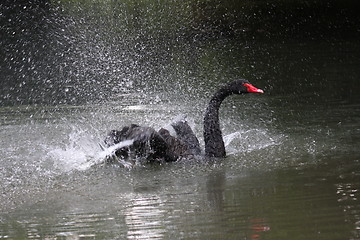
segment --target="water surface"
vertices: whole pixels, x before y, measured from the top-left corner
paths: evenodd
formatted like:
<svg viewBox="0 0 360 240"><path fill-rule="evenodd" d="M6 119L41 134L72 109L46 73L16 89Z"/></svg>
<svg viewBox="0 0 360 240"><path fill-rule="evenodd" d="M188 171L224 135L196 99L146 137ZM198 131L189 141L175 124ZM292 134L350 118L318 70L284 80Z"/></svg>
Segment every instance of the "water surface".
<svg viewBox="0 0 360 240"><path fill-rule="evenodd" d="M138 39L126 39L116 45L114 38L94 39L94 31L82 27L91 21L63 11L60 19L66 19L65 24L73 23L64 32L63 38L72 36L68 42L71 50L64 53L60 43L54 44L59 36L52 36L55 41L34 55L50 49L57 54L48 59L26 60L23 64L15 59L8 61L5 87L1 92L0 125L0 181L0 239L210 239L360 239L360 207L359 202L360 180L360 116L359 79L360 47L356 40L349 38L270 39L222 38L190 42L186 39L159 45L157 41L144 43ZM222 84L240 77L247 78L256 86L265 90L265 95L232 96L223 103L221 110L221 121L228 157L220 160L175 163L139 166L129 169L111 165L95 164L101 153L99 145L108 131L130 123L152 126L157 129L169 125L172 119L180 115L185 115L202 143L202 116L213 91ZM64 59L56 64L49 60L49 68L43 68L49 59ZM6 48L21 46L17 39ZM33 66L37 71L27 74ZM8 79L13 72L14 82ZM133 43L138 48L130 50ZM14 58L22 55L14 52ZM94 45L88 45L92 38Z"/></svg>

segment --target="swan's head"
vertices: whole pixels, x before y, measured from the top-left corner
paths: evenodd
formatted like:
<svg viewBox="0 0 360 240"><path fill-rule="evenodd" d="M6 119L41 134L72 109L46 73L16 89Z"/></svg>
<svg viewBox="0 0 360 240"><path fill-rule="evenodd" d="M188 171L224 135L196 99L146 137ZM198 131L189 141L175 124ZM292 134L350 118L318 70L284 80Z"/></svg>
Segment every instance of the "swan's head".
<svg viewBox="0 0 360 240"><path fill-rule="evenodd" d="M230 90L231 92L235 94L254 93L264 93L264 91L255 87L251 83L246 80L242 79L238 80L237 80L231 83L227 86Z"/></svg>

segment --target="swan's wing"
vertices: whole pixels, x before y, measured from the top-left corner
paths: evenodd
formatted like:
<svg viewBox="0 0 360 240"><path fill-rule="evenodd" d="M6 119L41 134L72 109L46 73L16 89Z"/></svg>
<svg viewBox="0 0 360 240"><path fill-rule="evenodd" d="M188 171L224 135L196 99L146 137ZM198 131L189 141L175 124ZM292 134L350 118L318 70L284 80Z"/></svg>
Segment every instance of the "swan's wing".
<svg viewBox="0 0 360 240"><path fill-rule="evenodd" d="M171 124L175 131L178 139L185 143L192 152L192 153L196 155L201 154L200 144L199 143L198 139L193 131L187 122L188 121L179 121Z"/></svg>

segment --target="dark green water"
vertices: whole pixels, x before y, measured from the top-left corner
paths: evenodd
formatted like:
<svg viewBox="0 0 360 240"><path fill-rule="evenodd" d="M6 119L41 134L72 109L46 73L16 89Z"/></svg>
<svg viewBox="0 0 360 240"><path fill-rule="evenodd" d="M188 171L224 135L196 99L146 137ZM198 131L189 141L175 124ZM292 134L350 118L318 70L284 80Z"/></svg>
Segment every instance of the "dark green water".
<svg viewBox="0 0 360 240"><path fill-rule="evenodd" d="M285 36L273 32L263 35L263 31L248 32L243 36L237 32L230 36L214 37L220 30L211 28L211 34L186 33L188 19L179 20L180 12L170 22L172 5L167 8L156 9L156 4L145 7L104 2L93 6L82 3L67 3L63 1L53 7L45 6L33 9L28 5L22 5L13 12L2 12L2 30L6 35L1 40L1 59L0 132L0 239L316 239L360 239L360 206L359 202L360 180L360 46L357 39L339 32L316 36L305 34L303 38ZM99 145L108 131L130 123L152 126L157 129L166 126L177 116L185 114L202 143L202 118L208 99L219 85L240 77L246 78L266 93L261 95L232 96L224 102L221 109L221 120L228 157L219 161L140 166L130 169L94 164L102 153ZM136 14L144 14L155 22L134 21ZM160 11L159 20L151 14ZM178 28L177 32L169 32L167 28Z"/></svg>

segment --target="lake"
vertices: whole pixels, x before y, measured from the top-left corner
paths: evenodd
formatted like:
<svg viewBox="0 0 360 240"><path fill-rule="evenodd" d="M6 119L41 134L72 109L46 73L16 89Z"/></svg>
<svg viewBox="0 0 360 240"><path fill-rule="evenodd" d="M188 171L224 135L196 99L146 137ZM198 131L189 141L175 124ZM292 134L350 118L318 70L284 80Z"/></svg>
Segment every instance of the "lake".
<svg viewBox="0 0 360 240"><path fill-rule="evenodd" d="M300 38L277 36L270 38L258 29L254 38L239 35L219 37L191 34L161 36L152 32L150 37L140 31L136 22L122 30L120 20L90 11L79 3L64 3L60 7L47 10L33 8L39 19L34 19L25 14L27 5L19 7L21 15L9 15L20 24L13 27L8 19L1 24L8 35L0 42L5 60L1 60L2 82L0 113L0 191L0 239L257 239L360 239L360 94L360 46L356 37L336 35L323 35ZM109 131L131 123L158 128L168 127L173 119L184 115L204 147L202 120L207 104L214 91L226 82L244 77L266 93L228 97L221 106L220 118L227 154L225 159L204 160L157 164L148 164L127 168L103 163L100 145ZM39 21L46 26L33 25Z"/></svg>

